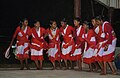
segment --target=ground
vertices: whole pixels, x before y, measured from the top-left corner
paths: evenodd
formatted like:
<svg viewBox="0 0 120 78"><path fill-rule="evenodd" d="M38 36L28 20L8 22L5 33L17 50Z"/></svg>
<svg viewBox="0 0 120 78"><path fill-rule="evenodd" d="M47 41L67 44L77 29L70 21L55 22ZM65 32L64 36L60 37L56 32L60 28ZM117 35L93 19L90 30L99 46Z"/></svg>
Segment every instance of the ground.
<svg viewBox="0 0 120 78"><path fill-rule="evenodd" d="M87 72L84 70L85 71L70 70L52 70L48 69L40 70L35 70L34 68L30 70L19 70L19 68L0 68L0 78L120 78L120 75L119 74L117 75L111 75L110 73L104 76L105 75L99 75L99 73L91 72ZM119 73L120 73L119 71L118 74Z"/></svg>

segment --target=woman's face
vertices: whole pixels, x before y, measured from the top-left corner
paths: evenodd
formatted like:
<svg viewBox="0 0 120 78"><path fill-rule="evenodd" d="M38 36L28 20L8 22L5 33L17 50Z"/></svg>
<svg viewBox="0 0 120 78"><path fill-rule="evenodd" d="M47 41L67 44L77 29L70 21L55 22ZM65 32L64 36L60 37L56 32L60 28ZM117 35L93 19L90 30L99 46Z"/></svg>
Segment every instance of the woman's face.
<svg viewBox="0 0 120 78"><path fill-rule="evenodd" d="M100 26L101 25L101 21L99 20L97 20L95 21L97 26Z"/></svg>
<svg viewBox="0 0 120 78"><path fill-rule="evenodd" d="M91 21L93 26L95 27L96 26L96 22L95 19L91 19L93 20Z"/></svg>
<svg viewBox="0 0 120 78"><path fill-rule="evenodd" d="M89 28L88 27L87 25L83 23L84 30L85 29Z"/></svg>
<svg viewBox="0 0 120 78"><path fill-rule="evenodd" d="M57 27L57 23L54 21L51 26L51 27L56 28Z"/></svg>
<svg viewBox="0 0 120 78"><path fill-rule="evenodd" d="M24 20L24 22L22 24L25 26L29 25L28 24L28 20Z"/></svg>
<svg viewBox="0 0 120 78"><path fill-rule="evenodd" d="M64 27L66 26L66 23L62 21L61 22L61 26Z"/></svg>
<svg viewBox="0 0 120 78"><path fill-rule="evenodd" d="M74 20L74 24L75 28L77 26L79 26L80 22L76 20Z"/></svg>
<svg viewBox="0 0 120 78"><path fill-rule="evenodd" d="M40 27L40 22L36 22L34 25L36 26L34 27Z"/></svg>

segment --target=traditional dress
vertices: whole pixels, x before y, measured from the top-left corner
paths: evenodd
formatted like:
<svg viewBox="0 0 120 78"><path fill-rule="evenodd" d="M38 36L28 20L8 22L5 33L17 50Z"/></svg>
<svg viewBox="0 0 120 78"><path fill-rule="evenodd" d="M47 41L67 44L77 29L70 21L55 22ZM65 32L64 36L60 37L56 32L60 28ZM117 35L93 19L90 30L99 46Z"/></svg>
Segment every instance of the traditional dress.
<svg viewBox="0 0 120 78"><path fill-rule="evenodd" d="M101 62L103 61L102 55L103 57L104 48L106 44L107 40L105 38L105 34L102 29L102 26L97 26L94 30L94 31L96 35L97 44L94 52L95 60Z"/></svg>
<svg viewBox="0 0 120 78"><path fill-rule="evenodd" d="M114 60L114 53L116 45L116 40L117 40L114 35L111 34L114 32L112 27L109 22L105 21L102 26L102 29L106 36L109 36L105 39L107 40L106 45L107 43L108 47L107 51L104 51L103 56L103 61L109 62L113 60Z"/></svg>
<svg viewBox="0 0 120 78"><path fill-rule="evenodd" d="M39 28L37 32L36 28L32 28L32 34L31 47L31 59L34 60L43 60L43 52L44 46L46 43L43 36L44 36L46 31L45 30L44 28L40 27Z"/></svg>
<svg viewBox="0 0 120 78"><path fill-rule="evenodd" d="M81 37L85 34L85 30L81 25L80 27L76 29L75 44L76 42L75 46L75 50L73 54L73 60L82 60L82 53L84 50L84 39Z"/></svg>
<svg viewBox="0 0 120 78"><path fill-rule="evenodd" d="M59 40L60 35L60 31L57 27L56 29L47 29L47 31L49 39L49 46L48 53L49 59L51 62L55 62L55 60L60 60L60 53L61 55L60 50L60 38Z"/></svg>
<svg viewBox="0 0 120 78"><path fill-rule="evenodd" d="M61 58L67 60L72 60L71 57L71 56L74 51L74 46L73 33L76 34L74 32L74 28L72 26L68 26L68 24L65 28L64 30L61 26L60 32L61 31L63 38L62 47L61 45L62 49L62 53Z"/></svg>
<svg viewBox="0 0 120 78"><path fill-rule="evenodd" d="M82 37L85 39L85 48L83 56L83 62L89 64L93 62L94 62L94 51L96 43L96 40L94 31L91 29Z"/></svg>
<svg viewBox="0 0 120 78"><path fill-rule="evenodd" d="M20 26L18 26L14 34L13 38L15 38L17 35L17 46L16 50L17 54L16 52L17 56L17 58L21 60L23 60L30 57L29 56L29 54L28 56L29 50L29 44L30 46L29 41L28 39L31 34L31 30L29 26L26 26L24 30L21 30Z"/></svg>

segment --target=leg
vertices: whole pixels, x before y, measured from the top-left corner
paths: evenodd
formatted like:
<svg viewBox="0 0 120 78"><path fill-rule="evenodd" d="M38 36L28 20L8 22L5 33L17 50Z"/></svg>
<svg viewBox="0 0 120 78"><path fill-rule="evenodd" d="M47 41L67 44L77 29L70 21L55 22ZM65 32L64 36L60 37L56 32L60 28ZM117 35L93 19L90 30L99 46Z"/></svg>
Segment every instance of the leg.
<svg viewBox="0 0 120 78"><path fill-rule="evenodd" d="M107 70L107 66L105 60L103 63L103 73L102 71L101 75L106 75Z"/></svg>
<svg viewBox="0 0 120 78"><path fill-rule="evenodd" d="M28 59L25 59L26 67L28 71L30 69L28 65Z"/></svg>
<svg viewBox="0 0 120 78"><path fill-rule="evenodd" d="M23 70L24 68L23 60L20 60L21 67L20 70Z"/></svg>
<svg viewBox="0 0 120 78"><path fill-rule="evenodd" d="M40 69L42 69L42 64L43 60L40 60Z"/></svg>
<svg viewBox="0 0 120 78"><path fill-rule="evenodd" d="M36 60L34 61L37 69L38 71L40 69L38 64L38 60Z"/></svg>
<svg viewBox="0 0 120 78"><path fill-rule="evenodd" d="M92 64L90 62L89 67L90 70L88 71L91 72L94 70L92 68Z"/></svg>
<svg viewBox="0 0 120 78"><path fill-rule="evenodd" d="M62 66L60 61L58 61L60 66L60 69L62 69Z"/></svg>
<svg viewBox="0 0 120 78"><path fill-rule="evenodd" d="M56 69L55 62L56 61L52 62L53 66L53 70Z"/></svg>
<svg viewBox="0 0 120 78"><path fill-rule="evenodd" d="M98 62L99 67L100 65L101 73L103 73L103 62Z"/></svg>
<svg viewBox="0 0 120 78"><path fill-rule="evenodd" d="M95 68L95 72L99 71L98 70L98 66L97 62L94 62Z"/></svg>
<svg viewBox="0 0 120 78"><path fill-rule="evenodd" d="M72 61L70 60L69 60L71 65L71 69L74 69L74 66Z"/></svg>
<svg viewBox="0 0 120 78"><path fill-rule="evenodd" d="M82 61L80 60L78 60L78 64L79 70L82 70Z"/></svg>
<svg viewBox="0 0 120 78"><path fill-rule="evenodd" d="M114 67L112 62L108 62L109 65L112 71L112 74L116 74L115 67Z"/></svg>
<svg viewBox="0 0 120 78"><path fill-rule="evenodd" d="M67 60L64 60L65 64L65 68L66 66L65 70L68 69Z"/></svg>
<svg viewBox="0 0 120 78"><path fill-rule="evenodd" d="M99 65L102 71L103 67L103 66L102 62L98 62Z"/></svg>

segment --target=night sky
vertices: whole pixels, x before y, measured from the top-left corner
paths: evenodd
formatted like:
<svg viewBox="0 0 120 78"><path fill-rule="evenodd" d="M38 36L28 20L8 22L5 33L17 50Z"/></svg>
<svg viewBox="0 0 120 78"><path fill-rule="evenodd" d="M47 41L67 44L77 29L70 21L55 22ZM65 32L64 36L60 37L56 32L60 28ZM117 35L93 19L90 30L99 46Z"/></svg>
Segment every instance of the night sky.
<svg viewBox="0 0 120 78"><path fill-rule="evenodd" d="M33 26L33 22L35 18L36 19L40 20L42 26L46 28L49 27L49 23L50 19L55 19L59 24L59 20L65 17L66 18L70 20L72 18L73 18L74 9L73 8L73 0L68 0L70 1L66 0L2 0L1 3L0 7L1 9L1 13L0 30L0 36L4 36L11 37L15 30L18 25L21 18L28 18L29 22L29 25L32 26ZM71 21L70 23L72 23Z"/></svg>

